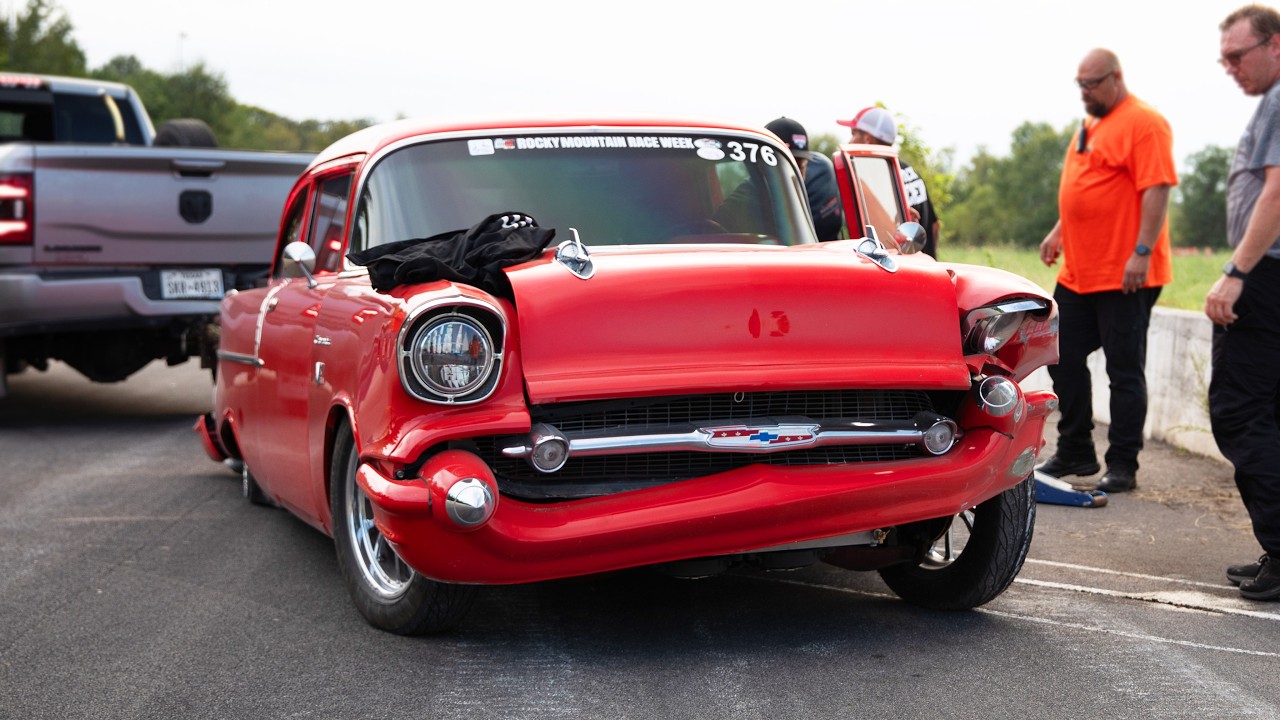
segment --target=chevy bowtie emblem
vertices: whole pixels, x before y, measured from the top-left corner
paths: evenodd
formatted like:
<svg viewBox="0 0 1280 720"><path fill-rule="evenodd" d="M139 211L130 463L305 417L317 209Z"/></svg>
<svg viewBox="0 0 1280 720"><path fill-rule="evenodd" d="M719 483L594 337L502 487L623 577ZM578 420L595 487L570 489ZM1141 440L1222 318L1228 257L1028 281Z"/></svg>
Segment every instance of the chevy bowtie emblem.
<svg viewBox="0 0 1280 720"><path fill-rule="evenodd" d="M700 428L706 435L706 443L709 447L741 449L745 450L766 448L773 449L806 445L814 442L818 428L816 425L789 425L755 426L738 425L706 428Z"/></svg>

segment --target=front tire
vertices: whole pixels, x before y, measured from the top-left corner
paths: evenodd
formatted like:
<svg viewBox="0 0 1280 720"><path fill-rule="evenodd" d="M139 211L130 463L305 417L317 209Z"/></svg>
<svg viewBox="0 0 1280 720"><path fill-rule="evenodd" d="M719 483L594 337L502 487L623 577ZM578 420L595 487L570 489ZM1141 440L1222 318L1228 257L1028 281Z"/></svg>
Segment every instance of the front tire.
<svg viewBox="0 0 1280 720"><path fill-rule="evenodd" d="M355 480L359 461L350 427L343 425L336 436L330 476L330 495L334 537L339 567L355 606L370 624L382 630L403 635L420 635L441 633L454 627L463 619L474 599L475 587L436 582L418 574L404 562L374 524L372 504Z"/></svg>
<svg viewBox="0 0 1280 720"><path fill-rule="evenodd" d="M886 567L879 571L883 581L901 598L913 604L937 610L966 610L983 605L1001 594L1012 582L1022 567L1032 539L1036 509L1033 476L1029 476L1016 486L951 519L947 530L933 541L918 564Z"/></svg>
<svg viewBox="0 0 1280 720"><path fill-rule="evenodd" d="M247 463L242 462L241 467L242 489L242 496L253 505L270 507L274 506L274 502L263 492L249 468Z"/></svg>

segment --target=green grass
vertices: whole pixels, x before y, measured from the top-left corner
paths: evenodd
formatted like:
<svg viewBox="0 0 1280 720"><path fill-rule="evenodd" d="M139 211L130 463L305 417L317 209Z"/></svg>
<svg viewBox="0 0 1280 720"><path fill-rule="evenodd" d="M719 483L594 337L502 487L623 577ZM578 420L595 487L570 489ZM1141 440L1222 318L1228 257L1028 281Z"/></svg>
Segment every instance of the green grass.
<svg viewBox="0 0 1280 720"><path fill-rule="evenodd" d="M1207 294L1212 285L1221 275L1223 266L1230 256L1230 251L1223 249L1209 254L1176 254L1173 258L1173 282L1164 287L1158 302L1160 306L1201 312ZM1004 246L960 247L942 245L940 253L944 261L974 264L1001 268L1025 277L1051 292L1055 285L1058 266L1047 267L1040 261L1038 250L1015 248Z"/></svg>

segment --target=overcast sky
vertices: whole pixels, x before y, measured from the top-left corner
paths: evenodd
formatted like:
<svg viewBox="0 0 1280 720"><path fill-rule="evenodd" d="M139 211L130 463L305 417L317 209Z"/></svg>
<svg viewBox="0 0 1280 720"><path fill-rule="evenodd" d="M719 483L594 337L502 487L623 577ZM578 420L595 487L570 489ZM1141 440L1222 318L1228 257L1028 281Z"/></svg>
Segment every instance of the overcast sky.
<svg viewBox="0 0 1280 720"><path fill-rule="evenodd" d="M53 0L69 17L92 68L119 54L134 54L149 68L169 73L198 61L224 76L235 99L295 119L394 119L400 116L677 114L716 117L761 125L782 114L798 119L812 135L847 133L835 121L881 101L935 149L953 148L961 164L981 146L996 154L1007 154L1013 129L1025 121L1047 122L1059 129L1084 115L1073 77L1087 50L1106 46L1119 54L1130 91L1155 106L1173 124L1177 162L1208 144L1234 146L1258 100L1245 97L1219 66L1219 23L1242 0L1142 1L1117 0L913 0L801 0L763 3L746 0L647 0L639 2L405 0L222 0L198 3L169 0ZM0 8L14 13L26 0L0 0Z"/></svg>

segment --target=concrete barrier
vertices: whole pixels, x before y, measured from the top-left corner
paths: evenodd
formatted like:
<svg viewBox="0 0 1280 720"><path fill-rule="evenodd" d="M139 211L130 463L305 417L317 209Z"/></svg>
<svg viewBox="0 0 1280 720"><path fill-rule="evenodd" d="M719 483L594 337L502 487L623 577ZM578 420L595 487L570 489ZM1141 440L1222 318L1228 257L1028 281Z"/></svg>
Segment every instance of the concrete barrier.
<svg viewBox="0 0 1280 720"><path fill-rule="evenodd" d="M1155 307L1149 329L1146 373L1148 389L1148 412L1143 435L1190 451L1226 462L1212 437L1208 411L1212 325L1204 313ZM1094 418L1096 422L1110 423L1109 386L1102 351L1090 355L1088 363L1092 378ZM1052 389L1052 383L1047 371L1042 368L1022 382L1027 389ZM1100 455L1106 448L1099 448Z"/></svg>

